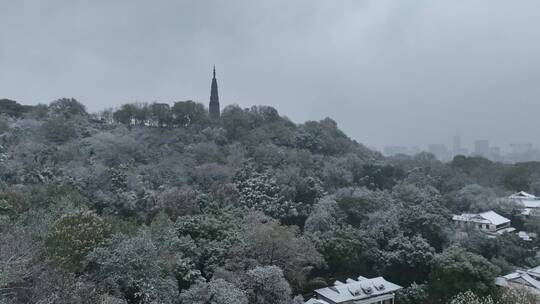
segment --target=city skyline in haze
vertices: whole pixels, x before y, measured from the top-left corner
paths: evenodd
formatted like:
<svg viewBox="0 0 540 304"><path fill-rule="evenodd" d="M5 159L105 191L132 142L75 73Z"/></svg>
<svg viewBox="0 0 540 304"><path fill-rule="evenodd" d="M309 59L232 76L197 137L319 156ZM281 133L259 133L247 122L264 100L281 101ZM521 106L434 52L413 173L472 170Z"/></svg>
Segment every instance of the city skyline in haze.
<svg viewBox="0 0 540 304"><path fill-rule="evenodd" d="M481 156L494 161L506 162L510 163L532 161L540 161L540 150L531 142L517 142L511 143L506 146L499 146L493 143L488 139L476 139L471 143L466 143L462 142L461 136L457 135L452 138L451 145L444 142L435 143L431 143L424 146L412 145L406 145L402 146L390 145L385 146L381 149L373 147L387 156L402 154L413 155L423 152L428 152L432 154L440 160L445 161L451 161L456 155L471 156Z"/></svg>
<svg viewBox="0 0 540 304"><path fill-rule="evenodd" d="M131 102L169 102L192 99L208 106L212 64L218 69L221 108L231 104L247 107L253 105L270 105L297 123L331 117L347 135L368 146L380 149L387 145L427 146L432 143L451 145L453 136L460 133L463 144L471 147L475 139L489 139L494 146L507 147L512 143L531 142L540 147L540 139L537 135L540 91L540 30L540 3L533 1L412 1L402 2L379 0L329 2L325 1L277 1L256 3L252 1L114 1L99 1L89 4L82 1L39 1L25 0L3 3L0 9L0 98L10 98L26 104L47 103L61 97L76 97L93 112Z"/></svg>

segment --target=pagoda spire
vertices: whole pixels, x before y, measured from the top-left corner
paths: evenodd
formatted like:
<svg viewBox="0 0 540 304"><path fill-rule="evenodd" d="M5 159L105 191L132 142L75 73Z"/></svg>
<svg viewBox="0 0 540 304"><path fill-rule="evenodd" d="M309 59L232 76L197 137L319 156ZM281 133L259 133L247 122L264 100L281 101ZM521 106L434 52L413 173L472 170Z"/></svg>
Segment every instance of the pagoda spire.
<svg viewBox="0 0 540 304"><path fill-rule="evenodd" d="M214 64L213 71L213 76L211 86L211 90L209 106L209 113L210 117L212 120L216 120L220 118L220 107L219 102L218 87L216 77L216 73L215 66Z"/></svg>

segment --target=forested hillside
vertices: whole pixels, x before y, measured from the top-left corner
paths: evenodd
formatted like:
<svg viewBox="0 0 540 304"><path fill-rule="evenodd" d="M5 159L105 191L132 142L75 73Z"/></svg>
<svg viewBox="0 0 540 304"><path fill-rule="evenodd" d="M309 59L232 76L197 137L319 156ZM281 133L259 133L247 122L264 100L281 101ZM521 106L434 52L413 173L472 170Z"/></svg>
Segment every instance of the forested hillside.
<svg viewBox="0 0 540 304"><path fill-rule="evenodd" d="M500 198L522 189L540 195L540 163L500 164L481 158L459 156L449 163L441 163L429 154L386 158L347 137L331 118L296 124L269 107L259 105L245 110L237 106L225 107L218 122L210 120L204 105L190 101L173 103L133 104L92 114L74 99L60 99L47 105L20 107L8 101L0 110L0 196L0 303L155 303L276 304L301 303L313 290L348 277L380 275L404 288L397 297L397 304L445 303L460 292L473 291L475 297L488 296L514 303L494 287L494 278L515 268L539 266L538 239L526 243L513 233L492 239L473 233L459 239L451 221L453 212L493 210L511 219L514 227L540 233L540 223L520 216L521 207Z"/></svg>

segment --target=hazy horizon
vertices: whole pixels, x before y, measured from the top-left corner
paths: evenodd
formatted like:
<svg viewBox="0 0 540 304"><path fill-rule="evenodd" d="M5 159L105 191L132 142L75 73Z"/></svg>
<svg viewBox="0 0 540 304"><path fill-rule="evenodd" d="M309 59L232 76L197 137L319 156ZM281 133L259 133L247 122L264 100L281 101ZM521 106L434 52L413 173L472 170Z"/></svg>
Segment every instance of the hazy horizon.
<svg viewBox="0 0 540 304"><path fill-rule="evenodd" d="M46 103L61 97L74 97L95 111L129 102L170 102L189 99L208 104L212 64L216 64L221 106L237 104L243 107L258 104L273 106L282 114L297 122L332 117L349 136L371 147L407 145L424 147L432 142L450 145L454 135L462 135L462 145L470 148L474 139L486 139L503 148L514 142L532 142L539 147L540 139L535 133L538 126L540 66L540 2L530 1L421 1L395 2L381 0L328 2L324 1L286 1L258 2L233 0L223 1L98 1L87 3L80 1L19 1L0 4L0 98L10 98L26 104Z"/></svg>

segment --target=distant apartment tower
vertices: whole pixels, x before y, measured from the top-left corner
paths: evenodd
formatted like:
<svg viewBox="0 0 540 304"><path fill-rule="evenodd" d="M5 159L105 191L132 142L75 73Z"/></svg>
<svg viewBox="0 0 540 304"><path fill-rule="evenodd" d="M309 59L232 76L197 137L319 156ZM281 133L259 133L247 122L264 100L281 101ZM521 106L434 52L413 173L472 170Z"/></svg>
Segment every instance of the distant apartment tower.
<svg viewBox="0 0 540 304"><path fill-rule="evenodd" d="M457 135L453 137L452 148L452 152L453 156L460 155L466 155L468 154L468 150L462 147L461 142L461 137L458 135Z"/></svg>
<svg viewBox="0 0 540 304"><path fill-rule="evenodd" d="M385 146L383 150L383 153L387 156L391 156L401 154L409 154L408 148L404 146Z"/></svg>
<svg viewBox="0 0 540 304"><path fill-rule="evenodd" d="M450 159L450 154L446 145L442 144L431 144L429 145L428 146L428 152L432 154L438 159L442 161L446 161Z"/></svg>
<svg viewBox="0 0 540 304"><path fill-rule="evenodd" d="M412 155L416 155L422 152L423 150L418 146L413 146L408 149L409 150L409 154Z"/></svg>
<svg viewBox="0 0 540 304"><path fill-rule="evenodd" d="M490 149L490 145L488 140L476 140L474 143L474 154L477 155L481 156L486 157L489 155Z"/></svg>
<svg viewBox="0 0 540 304"><path fill-rule="evenodd" d="M533 148L533 144L531 143L514 143L510 144L512 154L528 154L532 152Z"/></svg>
<svg viewBox="0 0 540 304"><path fill-rule="evenodd" d="M514 143L510 144L511 150L509 157L511 161L515 162L536 161L540 159L540 151L537 149L535 149L532 143Z"/></svg>
<svg viewBox="0 0 540 304"><path fill-rule="evenodd" d="M453 142L452 149L453 154L456 155L460 154L461 146L461 137L458 135L457 135L453 137Z"/></svg>
<svg viewBox="0 0 540 304"><path fill-rule="evenodd" d="M495 146L493 146L489 148L489 158L492 160L496 161L500 161L502 156L501 149L502 148Z"/></svg>

